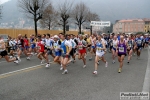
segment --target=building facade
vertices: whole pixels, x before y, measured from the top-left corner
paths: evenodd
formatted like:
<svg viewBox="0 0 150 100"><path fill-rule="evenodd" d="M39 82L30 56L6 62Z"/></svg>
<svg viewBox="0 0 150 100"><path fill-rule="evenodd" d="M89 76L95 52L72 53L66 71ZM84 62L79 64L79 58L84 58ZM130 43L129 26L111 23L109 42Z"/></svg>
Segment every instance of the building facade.
<svg viewBox="0 0 150 100"><path fill-rule="evenodd" d="M145 18L143 19L145 23L144 29L144 32L150 32L150 19Z"/></svg>
<svg viewBox="0 0 150 100"><path fill-rule="evenodd" d="M113 26L113 32L116 33L129 33L140 32L144 32L145 23L143 19L128 19L126 20L117 20L115 24Z"/></svg>

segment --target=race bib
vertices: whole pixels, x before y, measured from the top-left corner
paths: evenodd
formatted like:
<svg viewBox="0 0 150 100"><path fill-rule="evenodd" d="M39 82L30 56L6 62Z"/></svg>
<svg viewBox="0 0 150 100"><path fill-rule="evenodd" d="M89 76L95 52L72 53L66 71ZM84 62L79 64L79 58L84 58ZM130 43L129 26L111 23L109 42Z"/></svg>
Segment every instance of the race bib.
<svg viewBox="0 0 150 100"><path fill-rule="evenodd" d="M132 47L132 45L130 44L127 45L130 47Z"/></svg>
<svg viewBox="0 0 150 100"><path fill-rule="evenodd" d="M79 45L79 50L82 50L83 49L82 45Z"/></svg>
<svg viewBox="0 0 150 100"><path fill-rule="evenodd" d="M110 42L110 46L113 46L112 42L111 44Z"/></svg>
<svg viewBox="0 0 150 100"><path fill-rule="evenodd" d="M97 51L100 52L102 52L101 47L97 47Z"/></svg>
<svg viewBox="0 0 150 100"><path fill-rule="evenodd" d="M64 53L63 47L62 49L61 47L62 53Z"/></svg>
<svg viewBox="0 0 150 100"><path fill-rule="evenodd" d="M55 51L58 51L58 46L54 46Z"/></svg>
<svg viewBox="0 0 150 100"><path fill-rule="evenodd" d="M137 43L140 44L141 44L141 40L138 40Z"/></svg>
<svg viewBox="0 0 150 100"><path fill-rule="evenodd" d="M50 46L45 46L49 49L50 49Z"/></svg>
<svg viewBox="0 0 150 100"><path fill-rule="evenodd" d="M38 49L41 50L41 48L42 47L38 46Z"/></svg>
<svg viewBox="0 0 150 100"><path fill-rule="evenodd" d="M124 47L119 47L119 52L124 52Z"/></svg>
<svg viewBox="0 0 150 100"><path fill-rule="evenodd" d="M116 46L118 45L113 45L114 48L118 47Z"/></svg>

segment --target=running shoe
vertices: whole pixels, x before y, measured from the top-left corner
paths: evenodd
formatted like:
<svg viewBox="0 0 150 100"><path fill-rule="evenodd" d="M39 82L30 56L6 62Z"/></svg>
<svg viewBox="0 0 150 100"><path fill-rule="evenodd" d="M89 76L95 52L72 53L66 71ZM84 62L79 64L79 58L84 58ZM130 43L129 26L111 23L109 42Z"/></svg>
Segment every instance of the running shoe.
<svg viewBox="0 0 150 100"><path fill-rule="evenodd" d="M118 73L121 73L122 69L120 68L119 67Z"/></svg>
<svg viewBox="0 0 150 100"><path fill-rule="evenodd" d="M63 67L61 67L60 70L63 70Z"/></svg>
<svg viewBox="0 0 150 100"><path fill-rule="evenodd" d="M21 60L18 56L17 58L20 63L21 61Z"/></svg>
<svg viewBox="0 0 150 100"><path fill-rule="evenodd" d="M73 60L72 63L75 63L75 60Z"/></svg>
<svg viewBox="0 0 150 100"><path fill-rule="evenodd" d="M34 53L32 51L31 56L34 56Z"/></svg>
<svg viewBox="0 0 150 100"><path fill-rule="evenodd" d="M137 56L137 60L141 59L140 58L140 56Z"/></svg>
<svg viewBox="0 0 150 100"><path fill-rule="evenodd" d="M99 61L97 63L99 66Z"/></svg>
<svg viewBox="0 0 150 100"><path fill-rule="evenodd" d="M88 59L91 60L92 60L92 56L91 58Z"/></svg>
<svg viewBox="0 0 150 100"><path fill-rule="evenodd" d="M46 64L46 66L44 67L49 68L50 66L50 64Z"/></svg>
<svg viewBox="0 0 150 100"><path fill-rule="evenodd" d="M41 64L43 64L45 60L41 60Z"/></svg>
<svg viewBox="0 0 150 100"><path fill-rule="evenodd" d="M64 70L62 74L68 74L68 70Z"/></svg>
<svg viewBox="0 0 150 100"><path fill-rule="evenodd" d="M25 58L28 60L30 60L30 57Z"/></svg>
<svg viewBox="0 0 150 100"><path fill-rule="evenodd" d="M17 64L20 62L17 60L15 61L13 62Z"/></svg>
<svg viewBox="0 0 150 100"><path fill-rule="evenodd" d="M37 55L37 53L34 53L34 55Z"/></svg>
<svg viewBox="0 0 150 100"><path fill-rule="evenodd" d="M108 67L108 62L106 62L105 67Z"/></svg>
<svg viewBox="0 0 150 100"><path fill-rule="evenodd" d="M115 60L113 60L112 62L114 65L115 61Z"/></svg>
<svg viewBox="0 0 150 100"><path fill-rule="evenodd" d="M97 71L94 71L93 74L97 75Z"/></svg>
<svg viewBox="0 0 150 100"><path fill-rule="evenodd" d="M83 68L86 68L86 65L84 65Z"/></svg>
<svg viewBox="0 0 150 100"><path fill-rule="evenodd" d="M86 60L86 53L84 57Z"/></svg>

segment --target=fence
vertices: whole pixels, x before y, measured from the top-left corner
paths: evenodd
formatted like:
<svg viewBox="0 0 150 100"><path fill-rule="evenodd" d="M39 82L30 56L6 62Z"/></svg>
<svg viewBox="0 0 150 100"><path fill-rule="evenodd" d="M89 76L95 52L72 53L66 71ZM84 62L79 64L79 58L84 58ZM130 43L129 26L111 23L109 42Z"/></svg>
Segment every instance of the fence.
<svg viewBox="0 0 150 100"><path fill-rule="evenodd" d="M13 38L15 38L19 35L17 34L22 34L23 35L27 34L28 38L31 34L34 34L36 32L34 30L22 29L0 29L0 34L6 34L12 37ZM38 34L47 34L48 33L52 35L56 35L62 32L63 31L53 30L38 30ZM77 35L78 33L78 31L67 31L66 34L72 34ZM84 34L90 34L90 32L84 32Z"/></svg>

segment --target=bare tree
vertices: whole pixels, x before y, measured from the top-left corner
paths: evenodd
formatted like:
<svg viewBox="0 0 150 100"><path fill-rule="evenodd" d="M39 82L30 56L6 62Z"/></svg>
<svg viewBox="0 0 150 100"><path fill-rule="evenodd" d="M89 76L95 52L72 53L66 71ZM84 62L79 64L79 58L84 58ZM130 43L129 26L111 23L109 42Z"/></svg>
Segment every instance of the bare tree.
<svg viewBox="0 0 150 100"><path fill-rule="evenodd" d="M58 15L55 10L51 3L46 7L46 8L43 13L43 17L40 21L41 26L44 28L48 28L50 30L52 26L53 26L57 23L57 19L56 21Z"/></svg>
<svg viewBox="0 0 150 100"><path fill-rule="evenodd" d="M26 14L26 15L34 20L35 32L36 37L37 35L38 32L37 31L37 22L41 19L42 19L43 14L43 10L44 10L48 3L48 0L18 0L18 6L22 9L20 10Z"/></svg>
<svg viewBox="0 0 150 100"><path fill-rule="evenodd" d="M2 8L3 6L0 4L0 20L2 18ZM0 2L1 3L1 2Z"/></svg>
<svg viewBox="0 0 150 100"><path fill-rule="evenodd" d="M66 34L66 26L68 23L68 19L70 18L72 6L72 3L70 3L66 1L64 3L59 5L58 12L58 13L60 17L60 22L57 24L60 25L63 27L63 33Z"/></svg>
<svg viewBox="0 0 150 100"><path fill-rule="evenodd" d="M75 24L77 25L79 29L79 33L81 34L81 28L83 23L86 22L87 18L88 11L89 9L85 4L81 2L81 3L75 5L74 9L73 10L73 14L72 14L74 21L75 19Z"/></svg>
<svg viewBox="0 0 150 100"><path fill-rule="evenodd" d="M100 21L100 16L99 18L98 14L94 13L90 11L88 13L87 19L87 23L90 24L92 20L93 21ZM92 26L89 26L91 27L87 29L90 29L91 35L92 33Z"/></svg>
<svg viewBox="0 0 150 100"><path fill-rule="evenodd" d="M95 21L100 21L100 19L99 15L90 11L88 13L87 20L88 22Z"/></svg>

